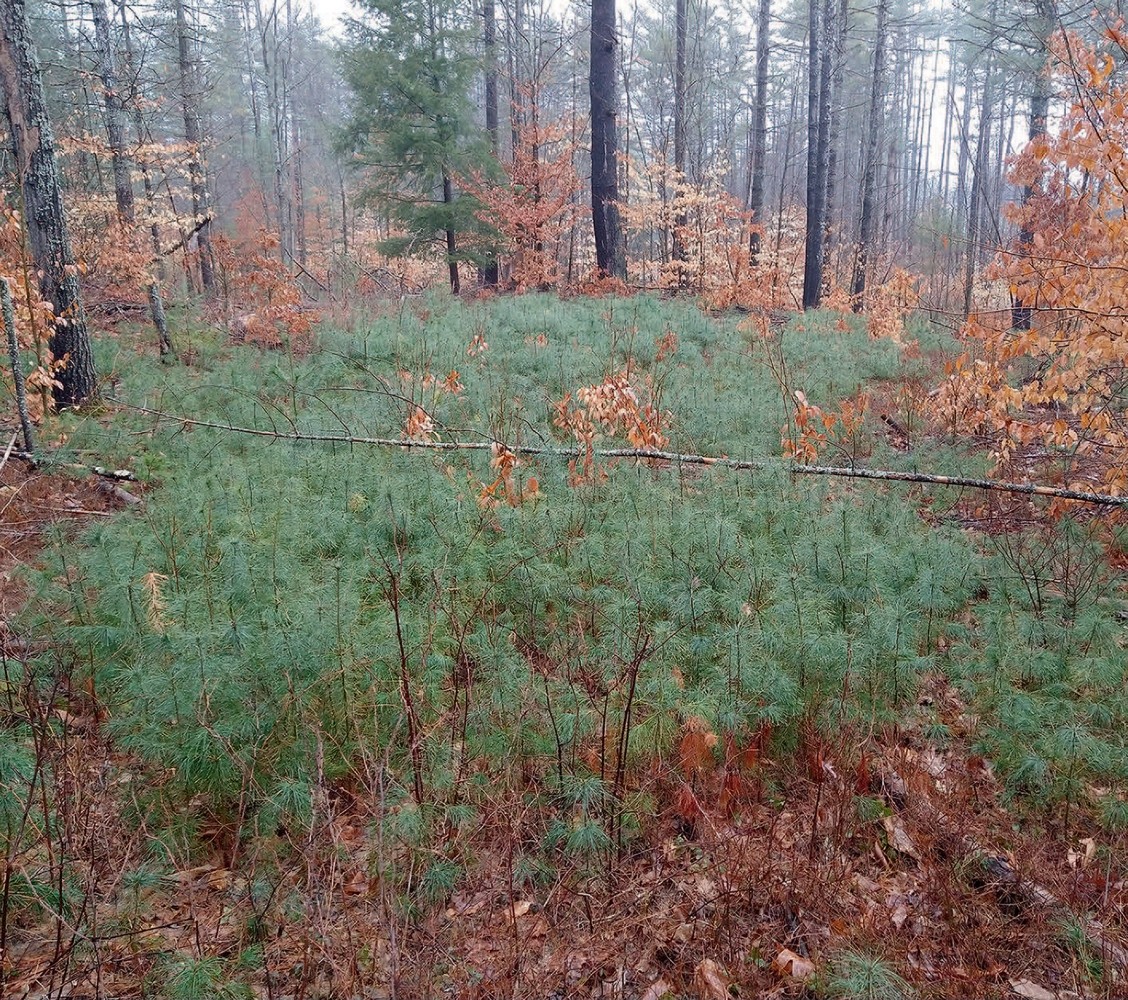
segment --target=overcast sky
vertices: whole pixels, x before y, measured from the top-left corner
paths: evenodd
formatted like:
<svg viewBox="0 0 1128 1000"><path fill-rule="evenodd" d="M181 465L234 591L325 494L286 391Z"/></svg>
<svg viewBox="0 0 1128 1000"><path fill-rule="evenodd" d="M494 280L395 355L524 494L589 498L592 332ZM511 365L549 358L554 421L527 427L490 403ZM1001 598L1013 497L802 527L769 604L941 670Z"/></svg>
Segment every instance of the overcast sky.
<svg viewBox="0 0 1128 1000"><path fill-rule="evenodd" d="M339 20L342 15L354 13L351 0L309 0L308 7L314 12L325 27L335 34L339 34Z"/></svg>

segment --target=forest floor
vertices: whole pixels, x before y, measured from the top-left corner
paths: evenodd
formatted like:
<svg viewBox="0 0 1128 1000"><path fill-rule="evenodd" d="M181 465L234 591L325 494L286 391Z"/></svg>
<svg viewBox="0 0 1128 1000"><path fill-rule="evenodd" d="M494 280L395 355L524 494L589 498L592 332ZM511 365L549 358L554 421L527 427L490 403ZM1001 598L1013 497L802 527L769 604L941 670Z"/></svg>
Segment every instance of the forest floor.
<svg viewBox="0 0 1128 1000"><path fill-rule="evenodd" d="M11 459L0 468L0 644L8 640L7 623L13 620L27 599L28 583L21 570L34 563L38 553L46 546L65 537L67 527L81 526L96 518L110 517L125 504L105 488L105 484L89 477L43 472L19 459Z"/></svg>
<svg viewBox="0 0 1128 1000"><path fill-rule="evenodd" d="M978 475L986 460L945 441L929 421L927 386L950 342L920 326L923 355L817 318L764 336L733 319L649 299L560 301L534 296L463 305L428 299L322 334L308 358L226 343L218 331L194 331L189 363L165 367L126 335L103 347L98 363L114 386L109 413L59 419L59 463L132 467L146 484L143 505L125 505L93 477L10 461L0 473L0 601L5 723L0 733L0 840L6 862L0 917L5 996L679 998L1120 997L1128 985L1128 705L1123 528L1102 515L1051 519L1030 503L996 505L955 489L795 480L769 462L755 472L608 461L377 448L339 438L496 439L512 446L569 447L594 427L606 447L658 429L674 451L741 457L778 455L794 389L829 411L867 390L873 409L832 447L839 462ZM259 437L177 419L264 431ZM911 430L909 446L877 414Z"/></svg>

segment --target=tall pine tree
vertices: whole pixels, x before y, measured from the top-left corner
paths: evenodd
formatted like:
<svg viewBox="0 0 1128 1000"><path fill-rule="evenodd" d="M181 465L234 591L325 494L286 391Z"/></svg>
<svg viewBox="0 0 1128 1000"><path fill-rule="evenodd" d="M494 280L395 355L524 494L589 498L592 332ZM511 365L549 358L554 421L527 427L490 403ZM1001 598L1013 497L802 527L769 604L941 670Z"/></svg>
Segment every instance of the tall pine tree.
<svg viewBox="0 0 1128 1000"><path fill-rule="evenodd" d="M359 0L364 16L349 22L342 67L355 99L343 137L361 164L369 168L365 197L368 202L387 207L402 231L385 242L385 249L392 254L424 255L439 249L448 263L451 292L460 290L459 261L469 256L459 237L480 227L475 218L476 201L456 192L456 177L472 167L487 167L489 146L475 126L470 97L474 75L480 71L468 4L445 0Z"/></svg>

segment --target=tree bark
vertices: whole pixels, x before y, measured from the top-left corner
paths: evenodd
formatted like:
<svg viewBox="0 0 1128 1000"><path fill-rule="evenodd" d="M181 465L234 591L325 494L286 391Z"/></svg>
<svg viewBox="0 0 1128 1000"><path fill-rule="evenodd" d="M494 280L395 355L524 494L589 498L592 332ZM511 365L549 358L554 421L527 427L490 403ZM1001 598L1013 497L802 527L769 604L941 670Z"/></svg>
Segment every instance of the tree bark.
<svg viewBox="0 0 1128 1000"><path fill-rule="evenodd" d="M827 140L823 253L823 282L825 291L829 281L827 274L831 269L834 244L840 240L840 227L836 225L839 163L838 156L841 133L842 96L845 68L844 54L849 11L849 0L840 0L837 13L832 16L834 20L832 62L832 80L830 98L827 102L830 120ZM831 19L834 0L826 0L826 10L829 24Z"/></svg>
<svg viewBox="0 0 1128 1000"><path fill-rule="evenodd" d="M821 298L823 218L825 190L825 165L823 161L823 143L819 141L822 130L821 80L822 74L822 35L819 0L808 0L809 25L808 40L808 133L806 199L806 236L802 308L807 309L817 307Z"/></svg>
<svg viewBox="0 0 1128 1000"><path fill-rule="evenodd" d="M1048 74L1048 42L1057 20L1054 0L1035 0L1035 21L1034 26L1039 58L1031 86L1029 128L1028 135L1030 143L1046 134L1050 95L1050 82ZM1030 330L1032 319L1032 306L1017 295L1012 310L1012 325L1015 329ZM1024 213L1022 225L1018 238L1019 252L1025 252L1032 242L1034 233L1030 217ZM1027 184L1022 191L1022 205L1025 210L1037 190Z"/></svg>
<svg viewBox="0 0 1128 1000"><path fill-rule="evenodd" d="M118 87L109 28L109 22L104 0L89 0L94 22L99 74L104 88L104 112L106 131L111 153L115 187L115 199L119 221L123 228L131 227L135 220L135 204L130 169L130 160L125 147L124 105ZM166 358L174 355L158 283L156 280L148 282L147 293L161 357ZM154 266L159 266L159 238L154 245Z"/></svg>
<svg viewBox="0 0 1128 1000"><path fill-rule="evenodd" d="M818 286L814 305L820 304L825 284L824 267L829 237L828 231L829 221L827 212L829 188L830 150L830 137L833 91L833 37L836 31L835 0L824 0L821 15L818 150L817 167L818 227L816 252L818 256Z"/></svg>
<svg viewBox="0 0 1128 1000"><path fill-rule="evenodd" d="M483 42L485 69L485 123L492 154L495 160L499 160L500 152L498 70L496 24L496 0L484 0L482 9L483 17ZM495 253L483 267L481 273L482 284L487 287L497 287L499 280L499 263Z"/></svg>
<svg viewBox="0 0 1128 1000"><path fill-rule="evenodd" d="M143 160L140 164L146 205L151 221L149 227L150 240L156 265L156 276L158 281L165 280L165 268L161 246L159 226L153 217L152 211L155 195L151 174L147 164ZM117 0L121 24L126 73L129 78L135 78L135 70L126 0ZM146 130L139 102L135 94L131 100L132 118L137 142L144 142Z"/></svg>
<svg viewBox="0 0 1128 1000"><path fill-rule="evenodd" d="M973 304L974 278L980 254L981 221L984 183L989 150L993 95L994 73L993 61L989 59L986 68L986 79L984 84L979 126L970 192L967 225L967 250L965 264L963 307L965 319L970 316Z"/></svg>
<svg viewBox="0 0 1128 1000"><path fill-rule="evenodd" d="M592 0L589 85L590 93L592 145L591 156L592 166L591 189L594 237L598 269L602 275L626 280L626 257L618 205L618 166L617 159L618 137L615 47L616 43L615 0Z"/></svg>
<svg viewBox="0 0 1128 1000"><path fill-rule="evenodd" d="M445 231L448 263L449 280L452 294L456 295L460 294L460 280L457 256L457 244L455 230L449 226ZM448 172L444 169L442 175L442 193L444 206L452 206L454 201L452 180Z"/></svg>
<svg viewBox="0 0 1128 1000"><path fill-rule="evenodd" d="M9 356L13 374L13 386L24 442L25 451L30 455L34 455L34 434L29 414L22 359L16 333L13 304L10 283L7 278L0 277L0 312L6 332Z"/></svg>
<svg viewBox="0 0 1128 1000"><path fill-rule="evenodd" d="M676 0L675 22L675 59L673 128L675 200L678 195L677 188L686 182L686 56L688 10L688 0ZM673 256L677 269L678 288L684 288L687 280L687 257L686 236L687 216L683 208L675 213L673 224Z"/></svg>
<svg viewBox="0 0 1128 1000"><path fill-rule="evenodd" d="M103 85L103 95L105 126L111 154L114 180L116 209L122 224L132 224L134 220L134 195L130 173L130 166L125 146L124 109L117 83L107 14L104 0L90 0L95 33L96 53L98 61L98 73Z"/></svg>
<svg viewBox="0 0 1128 1000"><path fill-rule="evenodd" d="M876 35L865 160L862 184L862 202L858 244L851 287L854 311L859 313L863 309L869 259L874 244L875 230L874 220L877 171L883 126L886 29L890 0L878 0Z"/></svg>
<svg viewBox="0 0 1128 1000"><path fill-rule="evenodd" d="M197 102L198 76L191 52L184 0L176 0L175 11L178 48L178 63L181 98L186 140L189 146L189 163L191 198L196 222L202 222L197 235L201 285L207 295L214 294L215 284L210 235L210 207L202 140L202 130Z"/></svg>
<svg viewBox="0 0 1128 1000"><path fill-rule="evenodd" d="M759 0L757 26L756 67L756 88L752 127L751 178L749 204L753 226L749 241L750 264L756 265L762 246L763 211L765 196L764 176L767 140L767 94L769 75L771 0Z"/></svg>
<svg viewBox="0 0 1128 1000"><path fill-rule="evenodd" d="M0 5L0 86L6 98L4 111L12 142L23 198L25 220L42 296L53 304L56 319L48 345L55 359L66 358L66 365L58 374L54 397L60 407L76 406L96 394L96 376L90 341L80 295L76 262L65 218L55 155L54 139L42 83L39 61L30 35L25 0L5 0Z"/></svg>
<svg viewBox="0 0 1128 1000"><path fill-rule="evenodd" d="M286 71L283 76L285 105L288 111L292 146L290 187L293 216L291 230L291 254L296 253L298 267L304 271L308 262L306 226L306 214L304 180L303 128L296 88L288 82L295 65L294 48L295 25L292 0L287 0L287 52Z"/></svg>

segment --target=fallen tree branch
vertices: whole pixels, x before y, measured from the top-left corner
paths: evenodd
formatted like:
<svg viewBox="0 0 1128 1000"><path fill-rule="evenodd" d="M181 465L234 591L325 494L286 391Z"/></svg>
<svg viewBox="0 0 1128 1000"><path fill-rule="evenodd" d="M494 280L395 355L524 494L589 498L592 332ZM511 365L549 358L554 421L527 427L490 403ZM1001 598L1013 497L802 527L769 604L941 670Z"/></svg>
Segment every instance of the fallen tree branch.
<svg viewBox="0 0 1128 1000"><path fill-rule="evenodd" d="M92 474L101 478L117 481L125 481L138 482L137 475L129 469L109 469L99 466L91 466L75 463L62 463L59 467L79 472ZM39 460L35 454L25 451L12 451L11 457L26 462L34 467L39 466Z"/></svg>
<svg viewBox="0 0 1128 1000"><path fill-rule="evenodd" d="M142 498L110 482L100 482L96 483L96 488L99 492L111 497L128 505L133 506L143 503Z"/></svg>
<svg viewBox="0 0 1128 1000"><path fill-rule="evenodd" d="M1096 505L1128 507L1128 496L1119 496L1041 485L968 477L873 469L789 464L780 460L740 460L727 457L627 447L592 450L592 457L664 461L672 464L713 466L750 471L782 468L793 475L810 475L930 484L1066 499ZM497 441L433 441L297 431L289 433L241 426L181 416L104 396L107 401L131 410L189 426L200 427L284 441L317 442L417 450L456 451L488 451L499 445L518 455L564 458L581 458L588 454L584 449L525 445L510 445Z"/></svg>

